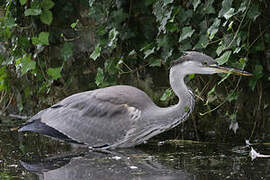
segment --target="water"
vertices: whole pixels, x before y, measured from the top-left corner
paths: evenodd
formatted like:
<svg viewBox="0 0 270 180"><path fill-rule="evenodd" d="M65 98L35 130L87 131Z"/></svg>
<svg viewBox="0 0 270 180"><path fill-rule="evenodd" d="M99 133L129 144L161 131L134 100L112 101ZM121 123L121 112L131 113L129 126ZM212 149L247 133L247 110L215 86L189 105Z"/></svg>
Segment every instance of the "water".
<svg viewBox="0 0 270 180"><path fill-rule="evenodd" d="M153 140L139 147L128 149L120 149L113 151L92 152L85 148L74 147L69 144L59 142L43 136L38 135L34 133L18 134L16 130L11 131L11 128L17 125L5 124L2 123L0 127L0 179L46 179L50 180L63 179L83 179L124 180L128 179L145 180L154 180L159 179L163 180L186 179L253 179L270 179L270 158L257 158L252 161L249 155L250 148L244 148L245 144L236 145L228 144L218 144L187 141L172 141L160 142ZM261 153L269 154L270 150L270 145L262 145L260 144L253 147Z"/></svg>

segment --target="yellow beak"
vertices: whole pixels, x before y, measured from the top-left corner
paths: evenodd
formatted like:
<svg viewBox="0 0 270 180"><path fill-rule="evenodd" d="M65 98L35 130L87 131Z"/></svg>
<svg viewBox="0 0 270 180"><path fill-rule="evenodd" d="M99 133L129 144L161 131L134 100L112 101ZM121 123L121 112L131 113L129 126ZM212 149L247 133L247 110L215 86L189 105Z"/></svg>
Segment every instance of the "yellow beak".
<svg viewBox="0 0 270 180"><path fill-rule="evenodd" d="M227 73L227 74L229 73L237 75L248 76L252 76L252 74L246 71L241 70L233 68L221 66L214 65L216 66L212 66L210 67L215 68L216 72L219 73Z"/></svg>

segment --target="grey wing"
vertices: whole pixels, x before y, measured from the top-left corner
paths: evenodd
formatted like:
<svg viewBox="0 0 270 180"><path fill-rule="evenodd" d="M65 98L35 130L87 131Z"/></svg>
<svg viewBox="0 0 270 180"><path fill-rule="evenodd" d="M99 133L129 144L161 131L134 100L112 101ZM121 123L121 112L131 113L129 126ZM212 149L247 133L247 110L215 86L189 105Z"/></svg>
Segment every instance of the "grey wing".
<svg viewBox="0 0 270 180"><path fill-rule="evenodd" d="M57 130L72 139L79 142L85 143L91 146L96 146L111 145L116 143L123 139L127 133L129 129L131 129L134 124L136 119L140 118L140 111L134 107L130 107L122 102L112 102L97 98L94 91L88 91L71 96L63 100L57 104L47 109L38 115L43 123Z"/></svg>

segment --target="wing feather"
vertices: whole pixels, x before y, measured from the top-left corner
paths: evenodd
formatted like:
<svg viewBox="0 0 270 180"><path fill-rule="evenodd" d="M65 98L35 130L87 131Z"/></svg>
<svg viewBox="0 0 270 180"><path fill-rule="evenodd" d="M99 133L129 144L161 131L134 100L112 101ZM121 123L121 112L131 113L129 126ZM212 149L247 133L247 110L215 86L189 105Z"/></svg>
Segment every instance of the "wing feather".
<svg viewBox="0 0 270 180"><path fill-rule="evenodd" d="M114 98L119 95L113 94L110 96L102 91L95 90L97 91L91 91L75 94L65 99L42 112L39 116L42 122L49 126L54 128L74 140L80 142L86 143L91 146L97 146L110 145L118 142L124 138L128 131L134 127L142 112L135 108L134 107L134 112L131 112L131 107L127 105L126 99ZM132 113L136 113L138 114L136 118Z"/></svg>

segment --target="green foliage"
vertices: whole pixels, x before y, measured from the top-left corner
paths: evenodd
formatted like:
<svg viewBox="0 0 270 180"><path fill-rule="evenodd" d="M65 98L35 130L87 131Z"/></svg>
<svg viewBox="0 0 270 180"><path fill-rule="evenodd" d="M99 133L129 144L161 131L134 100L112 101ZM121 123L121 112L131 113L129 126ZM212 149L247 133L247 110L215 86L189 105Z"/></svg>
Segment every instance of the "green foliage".
<svg viewBox="0 0 270 180"><path fill-rule="evenodd" d="M50 25L51 24L53 19L53 15L51 11L49 10L43 10L42 14L40 16L41 23L42 22L45 24Z"/></svg>
<svg viewBox="0 0 270 180"><path fill-rule="evenodd" d="M26 9L24 14L26 15L24 16L36 16L41 14L42 12L42 10L40 9L36 9L28 8L30 9Z"/></svg>
<svg viewBox="0 0 270 180"><path fill-rule="evenodd" d="M100 68L97 69L96 81L95 82L97 85L98 86L100 87L104 82L104 73L102 69Z"/></svg>
<svg viewBox="0 0 270 180"><path fill-rule="evenodd" d="M16 3L9 1L3 1L0 6L2 13L0 17L0 61L1 65L0 72L0 91L7 91L11 94L22 92L26 89L30 89L27 96L23 93L16 99L21 99L19 107L29 100L26 98L34 97L39 94L51 92L54 85L60 82L64 89L70 89L70 86L80 88L80 84L86 84L85 89L100 87L122 83L130 74L140 77L149 72L159 70L166 73L172 60L177 59L186 50L194 50L203 52L215 58L220 65L227 65L247 70L253 73L253 77L248 79L244 78L240 79L228 75L221 75L217 86L208 90L208 100L205 104L210 107L221 104L225 102L234 104L236 99L241 95L238 91L256 91L258 84L269 84L270 75L268 66L270 37L267 17L269 2L245 0L240 1L226 0L209 0L205 1L197 0L182 1L164 0L131 1L107 0L55 1L51 0L33 1L20 0ZM167 88L160 100L165 101L172 97L173 91ZM219 88L227 90L222 100L216 92ZM76 83L83 79L90 79L91 83ZM195 75L189 75L188 80L193 79ZM229 89L235 89L232 93ZM52 83L57 79L57 83ZM22 87L17 86L21 83Z"/></svg>
<svg viewBox="0 0 270 180"><path fill-rule="evenodd" d="M21 68L21 74L23 75L27 73L27 72L35 69L36 67L36 62L32 60L31 61L31 57L30 55L27 55L23 56L23 57L16 60L16 68L17 66L20 70Z"/></svg>
<svg viewBox="0 0 270 180"><path fill-rule="evenodd" d="M98 43L95 48L91 55L90 54L90 59L91 57L94 61L95 60L100 56L101 50L100 44Z"/></svg>
<svg viewBox="0 0 270 180"><path fill-rule="evenodd" d="M56 80L61 77L61 72L62 68L60 67L58 68L48 68L47 72L49 76L50 75L54 81L55 80Z"/></svg>
<svg viewBox="0 0 270 180"><path fill-rule="evenodd" d="M192 35L195 31L196 30L193 30L191 26L187 27L184 27L182 30L182 32L179 39L179 42L181 42L186 39L191 37Z"/></svg>
<svg viewBox="0 0 270 180"><path fill-rule="evenodd" d="M6 67L1 67L0 70L0 91L5 90L7 87L6 83L7 79Z"/></svg>
<svg viewBox="0 0 270 180"><path fill-rule="evenodd" d="M66 42L61 50L61 55L65 61L72 57L73 55L73 47L74 47L73 43L67 42Z"/></svg>
<svg viewBox="0 0 270 180"><path fill-rule="evenodd" d="M40 32L38 37L32 37L32 43L35 45L39 45L37 44L44 45L49 45L49 32Z"/></svg>
<svg viewBox="0 0 270 180"><path fill-rule="evenodd" d="M161 98L160 99L161 101L165 101L170 97L171 97L173 93L172 90L173 89L166 89Z"/></svg>
<svg viewBox="0 0 270 180"><path fill-rule="evenodd" d="M217 61L219 65L222 65L226 63L229 59L232 52L231 51L227 51L223 53L222 56L221 56L215 60Z"/></svg>

